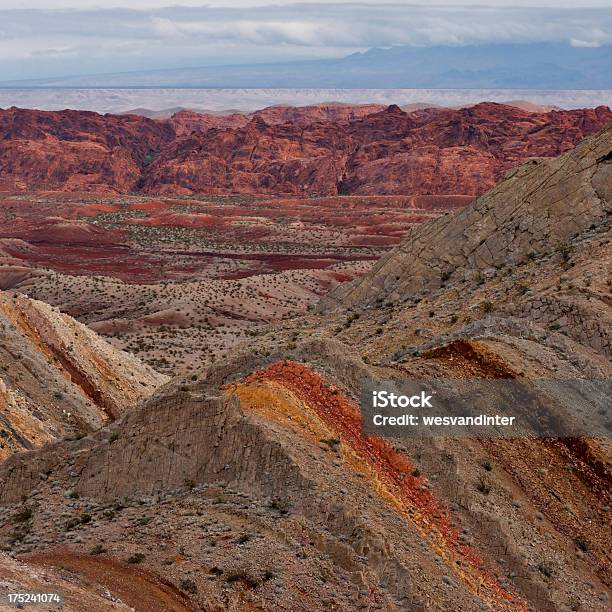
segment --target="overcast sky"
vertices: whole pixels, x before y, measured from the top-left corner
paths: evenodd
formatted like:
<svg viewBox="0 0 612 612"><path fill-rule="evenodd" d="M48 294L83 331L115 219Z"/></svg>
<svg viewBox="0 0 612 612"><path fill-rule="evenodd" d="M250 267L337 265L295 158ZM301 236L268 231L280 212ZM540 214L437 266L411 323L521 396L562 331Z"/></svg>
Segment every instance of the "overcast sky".
<svg viewBox="0 0 612 612"><path fill-rule="evenodd" d="M406 2L323 0L316 2L288 0L248 0L208 1L204 7L201 0L35 0L0 0L0 80L162 68L193 67L215 64L242 63L342 56L376 46L411 45L461 45L488 42L565 42L578 46L597 46L612 43L612 0L440 0L410 0Z"/></svg>

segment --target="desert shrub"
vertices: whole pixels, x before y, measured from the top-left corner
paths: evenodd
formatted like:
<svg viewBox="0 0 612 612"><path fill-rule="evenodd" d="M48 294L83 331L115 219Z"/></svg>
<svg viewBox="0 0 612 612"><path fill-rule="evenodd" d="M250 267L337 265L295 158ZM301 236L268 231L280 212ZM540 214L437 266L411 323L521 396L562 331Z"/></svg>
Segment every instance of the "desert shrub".
<svg viewBox="0 0 612 612"><path fill-rule="evenodd" d="M291 502L289 498L285 497L274 497L270 503L270 508L278 511L282 515L288 515L291 508Z"/></svg>
<svg viewBox="0 0 612 612"><path fill-rule="evenodd" d="M256 588L260 583L259 579L246 569L239 569L228 574L225 580L229 583L242 582L248 587L251 588Z"/></svg>
<svg viewBox="0 0 612 612"><path fill-rule="evenodd" d="M521 295L522 295L526 294L529 290L529 286L522 282L520 282L516 284L516 288Z"/></svg>
<svg viewBox="0 0 612 612"><path fill-rule="evenodd" d="M575 539L575 543L578 548L584 552L588 552L590 548L590 543L589 541L584 535L580 534Z"/></svg>
<svg viewBox="0 0 612 612"><path fill-rule="evenodd" d="M553 575L553 571L551 567L548 565L544 563L540 563L538 566L538 570L545 576L549 578Z"/></svg>
<svg viewBox="0 0 612 612"><path fill-rule="evenodd" d="M75 528L79 525L80 525L80 519L76 518L71 518L73 519L68 520L65 525L65 531L69 531Z"/></svg>
<svg viewBox="0 0 612 612"><path fill-rule="evenodd" d="M561 257L562 261L568 263L571 258L571 248L569 244L565 243L562 243L564 244L560 244L557 248L557 251Z"/></svg>
<svg viewBox="0 0 612 612"><path fill-rule="evenodd" d="M328 439L322 439L321 442L322 443L328 446L331 450L335 451L339 450L341 444L341 440L338 438L330 438Z"/></svg>
<svg viewBox="0 0 612 612"><path fill-rule="evenodd" d="M478 482L476 487L478 491L485 495L489 494L491 490L491 486L489 482L484 478L480 478Z"/></svg>
<svg viewBox="0 0 612 612"><path fill-rule="evenodd" d="M487 314L491 313L495 310L495 306L491 301L487 300L484 300L480 305L480 307L483 313Z"/></svg>
<svg viewBox="0 0 612 612"><path fill-rule="evenodd" d="M127 562L131 564L138 564L143 562L145 558L144 554L140 552L138 552L128 557Z"/></svg>
<svg viewBox="0 0 612 612"><path fill-rule="evenodd" d="M237 544L242 544L246 543L252 539L252 535L247 533L242 533L236 540Z"/></svg>
<svg viewBox="0 0 612 612"><path fill-rule="evenodd" d="M193 580L189 578L186 578L181 580L180 584L180 588L185 591L191 594L196 594L198 590L197 586Z"/></svg>
<svg viewBox="0 0 612 612"><path fill-rule="evenodd" d="M13 516L14 522L20 523L29 521L33 517L33 512L31 508L27 507L22 510Z"/></svg>

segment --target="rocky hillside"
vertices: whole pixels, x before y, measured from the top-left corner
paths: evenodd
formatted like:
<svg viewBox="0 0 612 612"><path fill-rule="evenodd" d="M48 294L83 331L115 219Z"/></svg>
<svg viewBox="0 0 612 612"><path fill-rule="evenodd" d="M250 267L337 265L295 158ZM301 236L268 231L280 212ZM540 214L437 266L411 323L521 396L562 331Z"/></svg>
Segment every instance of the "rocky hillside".
<svg viewBox="0 0 612 612"><path fill-rule="evenodd" d="M570 261L573 242L588 230L598 230L608 223L612 198L612 122L603 131L563 156L547 161L533 161L509 173L495 188L455 215L448 214L411 230L402 243L379 261L369 273L351 285L342 285L326 302L331 304L335 301L344 308L376 301L405 301L424 296L451 283L455 285L467 284L475 279L495 276L500 269L512 270L526 262L556 255L560 264ZM603 348L610 349L610 342L602 336Z"/></svg>
<svg viewBox="0 0 612 612"><path fill-rule="evenodd" d="M19 294L0 292L0 461L16 451L34 448L62 437L84 435L115 419L128 407L149 395L165 381L165 377L157 373L134 358L113 348L86 327L42 302L31 300Z"/></svg>
<svg viewBox="0 0 612 612"><path fill-rule="evenodd" d="M609 512L612 501L608 440L589 438L460 439L438 438L384 439L363 434L357 398L366 376L400 380L409 377L508 380L610 378L610 229L612 126L608 128L559 159L525 165L464 211L420 226L364 280L350 285L324 304L324 312L282 322L248 341L227 360L171 382L106 427L82 438L10 457L0 469L0 542L29 569L66 567L88 581L93 594L109 589L118 599L140 610L151 609L133 600L136 589L174 609L357 610L608 610L611 589ZM102 576L138 566L144 568L108 585ZM544 391L548 401L566 401Z"/></svg>
<svg viewBox="0 0 612 612"><path fill-rule="evenodd" d="M184 110L174 113L171 117L169 122L174 128L178 136L188 135L195 131L207 131L214 128L234 128L245 127L251 120L259 118L269 125L279 125L290 123L304 127L317 122L326 122L343 123L384 110L385 106L376 104L362 104L358 105L338 104L320 104L298 107L283 105L271 106L258 111L247 113L243 112L227 113L209 113Z"/></svg>
<svg viewBox="0 0 612 612"><path fill-rule="evenodd" d="M126 193L135 189L146 166L163 145L174 138L174 132L169 125L141 117L129 116L101 115L91 112L70 110L51 112L12 108L0 111L0 190L57 189L65 191L110 191Z"/></svg>
<svg viewBox="0 0 612 612"><path fill-rule="evenodd" d="M529 112L512 106L484 103L465 109L427 109L406 113L396 106L381 110L377 107L319 106L296 109L275 106L255 113L247 119L244 115L201 115L181 112L167 120L158 121L133 115L119 116L73 111L45 112L16 109L0 110L0 188L6 191L43 190L162 193L167 194L210 193L320 195L354 194L457 195L479 195L491 187L507 170L533 157L553 157L571 148L612 119L612 112L606 107L569 111Z"/></svg>
<svg viewBox="0 0 612 612"><path fill-rule="evenodd" d="M466 109L434 109L406 113L396 106L345 122L317 121L304 126L302 122L268 123L263 112L255 115L247 125L231 130L195 131L169 145L152 163L143 180L143 190L150 193L276 193L333 195L338 194L460 194L477 195L487 190L510 168L532 157L553 157L565 151L612 119L612 113L606 108L577 111L552 111L548 113L529 113L516 108L495 104L482 104Z"/></svg>

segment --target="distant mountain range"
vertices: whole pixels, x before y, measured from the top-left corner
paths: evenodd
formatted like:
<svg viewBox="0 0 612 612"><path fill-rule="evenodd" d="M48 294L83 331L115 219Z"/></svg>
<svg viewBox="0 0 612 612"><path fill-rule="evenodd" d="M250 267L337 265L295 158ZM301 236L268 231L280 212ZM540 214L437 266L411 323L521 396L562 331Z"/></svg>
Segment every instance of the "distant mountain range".
<svg viewBox="0 0 612 612"><path fill-rule="evenodd" d="M549 43L528 44L485 44L481 45L424 47L401 46L384 49L377 48L338 59L301 61L248 65L221 66L104 74L23 81L0 82L1 87L246 87L269 88L295 87L340 88L486 88L553 89L612 89L612 44L595 48Z"/></svg>

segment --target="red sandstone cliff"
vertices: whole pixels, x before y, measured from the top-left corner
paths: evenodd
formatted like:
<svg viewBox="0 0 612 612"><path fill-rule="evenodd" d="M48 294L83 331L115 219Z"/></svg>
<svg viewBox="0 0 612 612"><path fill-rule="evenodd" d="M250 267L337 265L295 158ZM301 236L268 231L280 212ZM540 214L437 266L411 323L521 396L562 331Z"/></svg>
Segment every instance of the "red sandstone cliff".
<svg viewBox="0 0 612 612"><path fill-rule="evenodd" d="M484 103L464 109L425 109L407 113L394 105L374 113L363 114L378 107L323 105L295 109L288 107L271 107L250 115L202 115L195 113L178 113L166 121L155 121L142 117L104 115L76 111L46 112L15 109L0 111L0 189L16 189L143 191L149 193L259 193L309 195L362 194L456 194L477 195L489 189L506 171L533 157L554 157L564 152L612 120L612 112L608 107L535 113L500 104Z"/></svg>

